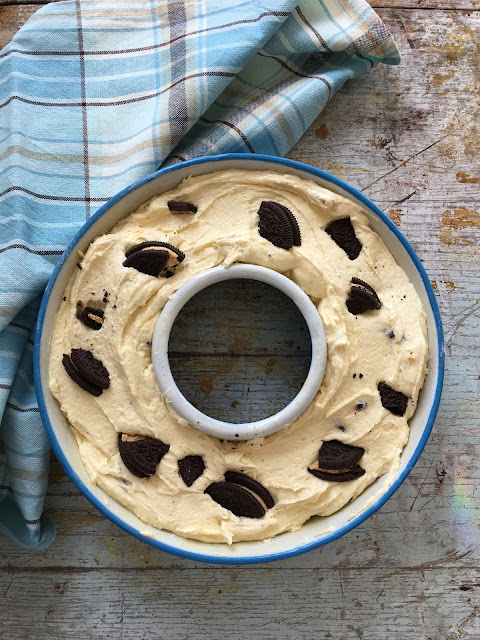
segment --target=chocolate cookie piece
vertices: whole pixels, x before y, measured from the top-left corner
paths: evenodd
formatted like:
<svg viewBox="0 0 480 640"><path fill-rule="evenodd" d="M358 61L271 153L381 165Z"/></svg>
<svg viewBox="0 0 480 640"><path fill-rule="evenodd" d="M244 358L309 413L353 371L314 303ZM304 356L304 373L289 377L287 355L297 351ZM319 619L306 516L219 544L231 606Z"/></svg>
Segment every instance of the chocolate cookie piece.
<svg viewBox="0 0 480 640"><path fill-rule="evenodd" d="M340 473L331 473L316 469L309 468L308 471L314 476L326 481L331 482L346 482L357 479L365 474L365 470L358 465L357 464L354 468Z"/></svg>
<svg viewBox="0 0 480 640"><path fill-rule="evenodd" d="M367 283L357 278L352 278L349 292L346 301L347 308L352 315L359 315L372 310L377 310L381 308L381 302L373 288Z"/></svg>
<svg viewBox="0 0 480 640"><path fill-rule="evenodd" d="M258 227L260 235L276 246L287 250L293 247L301 244L300 230L297 222L294 216L288 208L273 201L262 201L258 211L259 219Z"/></svg>
<svg viewBox="0 0 480 640"><path fill-rule="evenodd" d="M164 250L143 250L140 252L134 253L123 262L123 266L128 267L132 267L140 272L157 278L165 268L170 256L168 252Z"/></svg>
<svg viewBox="0 0 480 640"><path fill-rule="evenodd" d="M274 201L262 201L260 208L258 213L263 212L269 211L274 213L276 212L280 215L285 214L288 219L292 232L294 246L301 246L301 235L299 226L297 221L295 217L291 211L286 206L281 204Z"/></svg>
<svg viewBox="0 0 480 640"><path fill-rule="evenodd" d="M83 379L101 389L108 389L110 385L109 373L100 360L96 359L90 351L80 348L73 348L70 356L72 363Z"/></svg>
<svg viewBox="0 0 480 640"><path fill-rule="evenodd" d="M268 490L260 483L256 480L240 472L234 471L227 471L224 475L226 481L240 485L248 489L258 495L258 496L265 504L267 508L272 508L275 503L273 498Z"/></svg>
<svg viewBox="0 0 480 640"><path fill-rule="evenodd" d="M70 378L79 386L85 391L96 397L100 396L103 390L99 387L92 384L83 378L74 366L69 355L67 354L63 354L62 362L65 369Z"/></svg>
<svg viewBox="0 0 480 640"><path fill-rule="evenodd" d="M101 309L97 309L92 307L86 306L77 317L85 326L94 330L99 330L102 328L104 320L104 311Z"/></svg>
<svg viewBox="0 0 480 640"><path fill-rule="evenodd" d="M209 495L213 500L239 517L260 518L264 516L266 512L260 501L247 489L237 484L229 482L214 482L205 489L205 493Z"/></svg>
<svg viewBox="0 0 480 640"><path fill-rule="evenodd" d="M191 213L195 214L197 211L197 207L191 203L186 201L168 201L167 205L170 211L174 212L183 213Z"/></svg>
<svg viewBox="0 0 480 640"><path fill-rule="evenodd" d="M332 239L339 247L343 249L348 256L350 260L356 259L360 253L362 248L362 245L356 236L354 228L349 217L346 218L338 219L331 222L325 227L325 232L330 235Z"/></svg>
<svg viewBox="0 0 480 640"><path fill-rule="evenodd" d="M319 451L318 458L318 466L320 471L332 471L350 469L358 464L365 451L363 448L343 443L337 440L324 441Z"/></svg>
<svg viewBox="0 0 480 640"><path fill-rule="evenodd" d="M178 266L185 258L185 254L176 247L168 243L157 241L146 241L136 245L126 252L126 259L122 264L126 267L132 267L141 272L154 277L169 277L173 276Z"/></svg>
<svg viewBox="0 0 480 640"><path fill-rule="evenodd" d="M292 229L293 237L293 242L294 246L301 246L301 234L299 225L295 217L291 211L287 207L283 207L285 212L289 218Z"/></svg>
<svg viewBox="0 0 480 640"><path fill-rule="evenodd" d="M180 262L184 260L185 254L176 247L168 243L161 241L145 241L131 247L125 254L126 259L135 253L143 250L157 247L162 248L168 249L175 253L178 257Z"/></svg>
<svg viewBox="0 0 480 640"><path fill-rule="evenodd" d="M189 455L178 461L179 473L186 486L190 487L203 473L205 469L205 465L202 456L196 455Z"/></svg>
<svg viewBox="0 0 480 640"><path fill-rule="evenodd" d="M371 292L374 296L377 296L376 292L373 287L366 282L358 278L354 277L352 277L351 282L354 285L359 285Z"/></svg>
<svg viewBox="0 0 480 640"><path fill-rule="evenodd" d="M399 391L395 390L386 383L387 382L381 381L377 386L380 396L382 405L393 414L399 416L404 416L408 403L409 397Z"/></svg>
<svg viewBox="0 0 480 640"><path fill-rule="evenodd" d="M155 473L158 464L171 447L160 440L145 436L138 435L132 436L120 433L118 439L119 453L124 464L131 473L141 478L149 477Z"/></svg>

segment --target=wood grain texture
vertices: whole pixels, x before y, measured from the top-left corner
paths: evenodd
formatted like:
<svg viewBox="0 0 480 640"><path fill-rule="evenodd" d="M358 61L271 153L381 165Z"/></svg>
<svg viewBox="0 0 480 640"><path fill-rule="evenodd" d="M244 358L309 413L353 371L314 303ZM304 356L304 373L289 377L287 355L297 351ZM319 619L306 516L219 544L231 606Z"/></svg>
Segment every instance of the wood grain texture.
<svg viewBox="0 0 480 640"><path fill-rule="evenodd" d="M373 8L394 8L399 9L401 8L435 10L439 9L457 11L471 11L480 10L479 0L370 0L369 3ZM11 6L32 6L34 11L41 6L53 2L57 2L61 0L0 0L0 7Z"/></svg>
<svg viewBox="0 0 480 640"><path fill-rule="evenodd" d="M2 48L7 44L8 44L20 27L38 10L39 6L34 4L24 5L14 5L10 6L5 4L2 0L0 0L0 48Z"/></svg>
<svg viewBox="0 0 480 640"><path fill-rule="evenodd" d="M300 571L277 566L242 569L220 568L129 571L42 571L40 582L32 570L1 576L2 606L18 609L19 617L8 629L8 640L25 640L24 630L31 620L35 620L35 637L74 640L81 638L111 639L173 640L241 638L260 638L267 640L311 638L313 628L317 637L338 640L349 638L401 638L405 640L436 640L442 638L475 638L479 600L474 584L479 580L476 570L409 570L373 569L367 578L363 570L349 568L337 570L304 568ZM452 611L444 602L456 599L456 612ZM42 611L38 607L38 600L43 603Z"/></svg>
<svg viewBox="0 0 480 640"><path fill-rule="evenodd" d="M54 459L45 509L56 523L58 534L53 544L42 553L28 553L3 540L0 554L1 636L12 640L37 639L119 638L179 640L195 638L291 639L319 637L335 640L480 640L480 469L479 391L480 281L480 230L479 39L480 15L472 1L424 0L422 9L401 8L421 4L416 0L388 0L388 7L377 10L392 31L404 58L400 68L381 67L349 83L331 102L289 156L319 166L357 186L378 203L407 236L422 259L433 284L443 317L448 356L444 393L435 429L420 459L404 484L380 511L348 535L320 550L276 564L245 568L207 566L163 554L135 540L102 517L76 490ZM5 38L21 24L20 7L0 7L1 37Z"/></svg>
<svg viewBox="0 0 480 640"><path fill-rule="evenodd" d="M464 12L480 11L480 4L479 0L370 0L369 3L375 10L386 8L393 9L417 9L435 11L439 10L448 11L452 11L457 13Z"/></svg>
<svg viewBox="0 0 480 640"><path fill-rule="evenodd" d="M236 423L260 420L277 413L293 400L301 388L308 373L311 357L311 341L307 324L295 304L283 293L271 286L252 280L233 280L211 286L194 296L181 310L174 323L169 342L169 357L172 373L180 390L193 405L211 417Z"/></svg>

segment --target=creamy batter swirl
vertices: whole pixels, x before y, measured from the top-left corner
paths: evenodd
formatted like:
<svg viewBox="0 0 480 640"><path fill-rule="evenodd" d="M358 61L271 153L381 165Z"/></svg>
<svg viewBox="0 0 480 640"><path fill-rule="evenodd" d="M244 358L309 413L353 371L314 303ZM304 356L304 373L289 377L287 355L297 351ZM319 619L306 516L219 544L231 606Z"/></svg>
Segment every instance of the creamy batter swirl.
<svg viewBox="0 0 480 640"><path fill-rule="evenodd" d="M357 204L309 181L275 172L231 170L186 179L174 190L152 199L93 242L68 285L56 318L50 349L50 387L73 429L82 458L92 481L150 525L205 542L228 542L263 539L300 528L310 517L332 515L384 473L392 480L409 435L408 419L412 416L427 370L428 353L425 315L417 293L378 235L370 228L367 216ZM222 442L191 427L171 411L157 387L151 357L151 343L156 320L166 302L186 280L206 269L238 262L259 265L281 272L303 289L315 304L322 319L327 340L328 358L323 384L311 406L289 426L267 438L238 442ZM266 487L276 502L261 518L238 517L203 492L211 483L222 481L225 471L243 471ZM336 440L365 449L361 462L365 475L343 483L325 481L307 472L324 441ZM186 256L172 277L154 277L122 265L129 248L144 241L166 242L179 248ZM149 436L170 445L152 477L140 478L128 471L119 454L118 433ZM257 211L265 199L285 205L294 215L301 230L301 244L288 250L275 246L259 234ZM96 398L83 390L68 376L61 359L73 349L88 349L108 370L111 385ZM354 316L345 304L354 277L371 285L381 302L381 308ZM349 217L363 250L353 261L324 230L330 222ZM406 413L401 417L383 407L377 386L382 380L409 397ZM202 456L206 467L200 477L188 488L179 473L178 461L189 455ZM77 319L79 300L85 306L104 309L100 330L94 330ZM193 202L198 212L172 213L166 203L171 200Z"/></svg>

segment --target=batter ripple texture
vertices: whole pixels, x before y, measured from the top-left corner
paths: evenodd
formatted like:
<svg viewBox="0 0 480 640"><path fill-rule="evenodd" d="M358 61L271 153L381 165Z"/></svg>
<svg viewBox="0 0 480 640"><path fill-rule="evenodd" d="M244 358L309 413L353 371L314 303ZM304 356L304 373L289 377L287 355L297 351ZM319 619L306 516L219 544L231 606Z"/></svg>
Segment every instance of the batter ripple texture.
<svg viewBox="0 0 480 640"><path fill-rule="evenodd" d="M50 351L49 386L71 426L90 479L146 523L207 543L266 539L286 531L298 530L311 516L326 516L339 510L384 473L391 483L409 435L409 423L427 372L428 351L425 313L413 285L370 225L361 206L310 181L276 172L229 170L185 179L176 189L150 200L91 244L67 286L55 322ZM191 277L207 269L237 263L258 264L284 274L308 294L323 320L329 356L321 388L309 408L289 426L266 438L237 442L220 441L190 426L169 408L157 386L151 358L151 343L157 317L172 294ZM108 372L110 384L97 395L86 392L68 375L62 360L75 349L86 349ZM148 474L141 478L126 467L119 452L119 441L137 456L149 451ZM323 462L322 443L333 441L328 455L340 451L338 464ZM345 444L365 450L359 461L350 460ZM186 482L185 460L198 463ZM266 505L260 486L272 497ZM155 268L148 268L149 255Z"/></svg>

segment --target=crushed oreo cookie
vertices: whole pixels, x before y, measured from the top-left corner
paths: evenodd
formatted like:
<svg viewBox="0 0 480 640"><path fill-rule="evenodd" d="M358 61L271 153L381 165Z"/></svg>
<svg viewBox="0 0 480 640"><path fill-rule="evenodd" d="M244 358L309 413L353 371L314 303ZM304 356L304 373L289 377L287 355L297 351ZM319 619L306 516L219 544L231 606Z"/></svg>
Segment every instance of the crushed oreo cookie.
<svg viewBox="0 0 480 640"><path fill-rule="evenodd" d="M301 235L300 228L298 224L297 220L291 211L286 206L276 202L272 201L262 201L260 209L271 209L277 208L283 211L287 217L289 221L292 230L293 240L293 246L301 246Z"/></svg>
<svg viewBox="0 0 480 640"><path fill-rule="evenodd" d="M155 277L172 277L180 263L185 259L185 254L176 247L168 243L157 241L148 241L137 244L125 253L126 260L122 264L126 267L132 267L145 274Z"/></svg>
<svg viewBox="0 0 480 640"><path fill-rule="evenodd" d="M156 471L157 466L170 447L160 440L151 437L139 435L135 436L131 436L120 432L118 439L119 452L122 460L125 465L130 472L138 477L143 478L152 476Z"/></svg>
<svg viewBox="0 0 480 640"><path fill-rule="evenodd" d="M85 391L94 396L98 397L102 394L103 390L99 387L89 382L83 378L73 364L69 355L67 354L63 354L62 362L65 369L70 378L81 388Z"/></svg>
<svg viewBox="0 0 480 640"><path fill-rule="evenodd" d="M258 227L260 235L276 246L287 250L295 246L301 246L301 237L299 225L295 217L289 209L283 205L273 201L262 201L258 211L259 219Z"/></svg>
<svg viewBox="0 0 480 640"><path fill-rule="evenodd" d="M354 480L364 475L366 471L357 464L353 469L342 472L332 473L325 472L317 469L309 468L308 471L314 476L326 481L331 482L346 482Z"/></svg>
<svg viewBox="0 0 480 640"><path fill-rule="evenodd" d="M173 212L180 213L191 213L195 214L197 211L197 207L191 203L186 201L168 201L167 205L169 210Z"/></svg>
<svg viewBox="0 0 480 640"><path fill-rule="evenodd" d="M375 289L369 284L363 280L360 279L355 277L352 277L351 282L353 285L357 285L362 287L367 290L375 296L377 296Z"/></svg>
<svg viewBox="0 0 480 640"><path fill-rule="evenodd" d="M86 326L94 330L99 330L102 328L104 321L104 310L86 306L88 307L83 308L80 313L77 313L77 318Z"/></svg>
<svg viewBox="0 0 480 640"><path fill-rule="evenodd" d="M331 470L335 471L341 469L349 469L357 464L365 453L363 448L343 443L337 440L324 441L318 453L318 463L319 469L327 471Z"/></svg>
<svg viewBox="0 0 480 640"><path fill-rule="evenodd" d="M349 312L354 315L359 315L372 310L377 310L381 308L381 302L373 288L367 283L355 277L351 279L350 289L346 301L346 305Z"/></svg>
<svg viewBox="0 0 480 640"><path fill-rule="evenodd" d="M76 369L82 377L84 379L91 384L101 389L108 389L110 385L110 380L108 370L105 368L100 360L96 359L90 351L80 348L73 348L71 351L71 361Z"/></svg>
<svg viewBox="0 0 480 640"><path fill-rule="evenodd" d="M239 517L260 518L264 516L266 511L259 499L251 492L247 489L237 484L229 482L216 482L211 484L205 489L205 493L209 495L214 501L224 508L229 510Z"/></svg>
<svg viewBox="0 0 480 640"><path fill-rule="evenodd" d="M237 484L246 488L255 493L265 504L267 508L272 508L275 503L273 498L268 490L258 481L240 472L232 471L227 471L224 475L226 481Z"/></svg>
<svg viewBox="0 0 480 640"><path fill-rule="evenodd" d="M354 228L349 217L347 218L338 219L329 223L324 230L341 249L343 249L348 256L350 260L356 259L362 250L362 245L356 236Z"/></svg>
<svg viewBox="0 0 480 640"><path fill-rule="evenodd" d="M403 416L407 408L409 397L399 391L395 390L386 383L387 382L382 381L377 386L380 395L382 406L393 414L399 416Z"/></svg>
<svg viewBox="0 0 480 640"><path fill-rule="evenodd" d="M178 465L179 473L186 486L190 487L203 473L205 469L205 465L202 456L196 455L189 455L178 461Z"/></svg>
<svg viewBox="0 0 480 640"><path fill-rule="evenodd" d="M352 480L362 476L366 472L358 464L365 451L363 448L343 443L337 440L324 441L319 451L317 460L307 469L311 474L323 480L337 482L344 482Z"/></svg>

